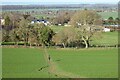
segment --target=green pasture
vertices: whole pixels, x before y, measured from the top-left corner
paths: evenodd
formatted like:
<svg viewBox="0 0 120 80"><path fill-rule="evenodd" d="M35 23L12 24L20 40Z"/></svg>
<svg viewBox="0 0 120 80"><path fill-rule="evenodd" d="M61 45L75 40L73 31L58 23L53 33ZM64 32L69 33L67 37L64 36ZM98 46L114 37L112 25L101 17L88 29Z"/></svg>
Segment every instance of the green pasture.
<svg viewBox="0 0 120 80"><path fill-rule="evenodd" d="M64 29L66 27L64 26L59 26L53 25L49 27L55 32L58 32Z"/></svg>
<svg viewBox="0 0 120 80"><path fill-rule="evenodd" d="M101 12L99 13L103 19L108 19L109 17L113 17L114 19L118 17L118 12Z"/></svg>
<svg viewBox="0 0 120 80"><path fill-rule="evenodd" d="M93 48L88 49L47 49L48 55L49 53L51 57L53 62L59 67L58 69L71 73L75 75L79 75L79 77L83 77L100 78L114 78L118 77L118 73L117 75L118 69L118 54L117 49L113 48L112 49L106 48ZM2 58L3 58L3 78L49 78L56 77L52 74L48 74L48 68L43 69L42 71L38 71L38 69L42 67L47 65L47 64L44 58L44 51L43 49L33 48L3 48Z"/></svg>
<svg viewBox="0 0 120 80"><path fill-rule="evenodd" d="M69 50L49 50L49 52L52 56L53 60L57 63L62 70L73 73L80 76L80 77L93 78L111 78L115 77L114 78L118 76L117 71L118 73L118 56L117 58L118 54L117 49L90 49L86 50L86 49L77 50L73 50L67 49Z"/></svg>
<svg viewBox="0 0 120 80"><path fill-rule="evenodd" d="M37 71L42 67L47 65L47 64L44 59L43 52L43 50L38 49L20 48L3 48L2 56L3 60L3 71L2 75L4 75L1 77L6 78L37 78L42 77L40 78L48 77L48 74L47 69L44 69L44 70L40 72L41 71Z"/></svg>
<svg viewBox="0 0 120 80"><path fill-rule="evenodd" d="M28 12L35 11L36 12L37 11L38 12L52 10L52 11L65 10L82 10L78 8L72 8L74 9L69 8L65 9L67 8L62 9L64 8L57 8L59 9L53 8L50 9L27 9L13 10L3 10L3 12L7 12L14 11L12 12L16 11L23 12ZM100 12L97 14L100 14L103 19L108 19L109 17L113 17L114 19L118 17L118 12ZM33 14L32 16L36 17L37 18L45 17L49 15L41 14Z"/></svg>
<svg viewBox="0 0 120 80"><path fill-rule="evenodd" d="M111 17L115 18L113 19L118 18L118 12L101 12L97 13L100 14L103 19L109 19L107 18ZM37 18L46 17L48 15L43 15L45 14L41 15L32 15L35 16Z"/></svg>
<svg viewBox="0 0 120 80"><path fill-rule="evenodd" d="M90 40L90 44L93 45L99 45L108 46L117 45L118 43L118 32L116 31L114 32L104 32L99 35L96 36L98 37L93 37L91 42Z"/></svg>
<svg viewBox="0 0 120 80"><path fill-rule="evenodd" d="M43 15L31 15L38 19L45 18L47 16Z"/></svg>
<svg viewBox="0 0 120 80"><path fill-rule="evenodd" d="M101 12L97 13L100 14L103 19L109 19L107 18L112 17L115 18L113 19L118 18L118 12ZM46 17L47 15L42 14L44 15L39 14L41 15L36 14L38 15L32 15L35 16L37 18Z"/></svg>
<svg viewBox="0 0 120 80"><path fill-rule="evenodd" d="M99 34L98 34L91 38L90 43L90 45L96 45L107 46L111 46L119 44L118 43L118 32L116 31L112 32L103 32ZM64 29L65 28L67 27L64 26L52 26L49 28L53 29L54 32L58 32Z"/></svg>

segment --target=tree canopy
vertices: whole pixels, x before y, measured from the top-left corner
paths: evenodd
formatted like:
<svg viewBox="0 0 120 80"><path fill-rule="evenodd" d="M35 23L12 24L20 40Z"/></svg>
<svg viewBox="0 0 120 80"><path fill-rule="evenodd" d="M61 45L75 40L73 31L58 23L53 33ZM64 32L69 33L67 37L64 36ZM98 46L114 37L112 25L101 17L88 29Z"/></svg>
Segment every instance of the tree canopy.
<svg viewBox="0 0 120 80"><path fill-rule="evenodd" d="M100 21L101 16L96 13L98 12L86 10L81 10L83 11L79 11L75 13L71 19L70 24L71 22L71 26L72 25L75 27L79 27L83 25L97 25L98 23L96 22Z"/></svg>
<svg viewBox="0 0 120 80"><path fill-rule="evenodd" d="M97 29L101 30L101 28L102 27L98 26L98 21L100 21L101 17L97 14L98 13L94 11L85 10L77 12L76 12L73 16L71 20L72 27L73 25L75 28L79 28L78 33L80 35L80 39L83 40L83 41L86 46L87 49L89 46L89 42L92 36L97 32L99 32L95 29Z"/></svg>

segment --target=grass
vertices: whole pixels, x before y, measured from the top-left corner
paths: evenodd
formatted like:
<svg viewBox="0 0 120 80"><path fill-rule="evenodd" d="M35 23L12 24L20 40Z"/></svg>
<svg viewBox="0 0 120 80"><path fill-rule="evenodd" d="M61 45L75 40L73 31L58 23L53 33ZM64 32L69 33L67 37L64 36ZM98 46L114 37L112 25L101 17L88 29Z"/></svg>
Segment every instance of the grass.
<svg viewBox="0 0 120 80"><path fill-rule="evenodd" d="M3 78L17 78L15 77L20 78L32 78L37 77L35 78L40 77L48 77L47 69L43 70L42 72L38 71L38 69L44 66L46 66L46 65L43 55L43 51L38 49L34 49L20 48L3 48L3 58L2 56L3 60Z"/></svg>
<svg viewBox="0 0 120 80"><path fill-rule="evenodd" d="M0 78L2 78L2 47L0 47Z"/></svg>
<svg viewBox="0 0 120 80"><path fill-rule="evenodd" d="M91 43L90 41L91 45L105 45L107 46L112 45L117 45L118 43L118 32L102 32L104 33L100 33L102 34L100 35L96 38L97 37L92 38L92 39Z"/></svg>
<svg viewBox="0 0 120 80"><path fill-rule="evenodd" d="M80 75L80 77L97 78L113 78L118 77L118 73L117 75L118 69L118 60L117 55L118 57L117 50L117 49L89 49L88 50L84 49L82 50L49 50L50 54L51 54L54 61L56 61L60 68L64 70L65 71L70 72L75 74Z"/></svg>
<svg viewBox="0 0 120 80"><path fill-rule="evenodd" d="M112 17L115 18L113 19L118 18L118 12L101 12L97 13L100 14L103 19L109 19L107 18ZM41 15L32 15L34 16L38 18L44 17L49 15L43 15L45 14Z"/></svg>
<svg viewBox="0 0 120 80"><path fill-rule="evenodd" d="M98 33L96 38L96 36L91 38L92 40L90 42L91 45L96 45L109 46L113 46L118 44L118 32L116 31L114 32L103 32L99 34ZM51 26L51 28L54 32L58 32L64 29L66 27L64 26Z"/></svg>
<svg viewBox="0 0 120 80"><path fill-rule="evenodd" d="M97 48L95 49L75 49L77 50L71 49L49 49L48 52L53 60L58 66L58 67L64 71L71 72L71 73L79 75L81 77L92 77L96 78L101 77L118 77L117 70L118 72L118 63L117 65L118 58L117 49L103 49ZM47 68L41 71L38 71L38 69L42 67L47 65L47 63L45 62L43 54L44 54L43 49L31 48L3 48L3 78L43 78L54 77L54 78L56 77L51 74L52 75L48 75L48 70Z"/></svg>
<svg viewBox="0 0 120 80"><path fill-rule="evenodd" d="M6 10L2 12L16 11L24 12L35 11L39 12L44 11L52 10L53 11L62 10L66 10L66 8L62 9L62 8L57 9L55 8L51 9L53 8L49 9L26 9L12 10ZM109 17L113 17L114 19L118 17L118 12L99 12L99 13L102 17L104 19L108 19ZM45 17L47 16L45 14L39 15L38 14L36 15L37 14L33 15L35 14L31 15L38 18ZM70 10L81 10L78 8L70 9L72 8L69 9ZM68 10L68 9L67 9L67 10Z"/></svg>
<svg viewBox="0 0 120 80"><path fill-rule="evenodd" d="M56 26L54 25L49 27L55 32L58 32L64 29L66 27L64 26Z"/></svg>
<svg viewBox="0 0 120 80"><path fill-rule="evenodd" d="M114 19L118 17L118 12L100 12L99 14L101 15L103 19L108 19L109 17L113 17Z"/></svg>

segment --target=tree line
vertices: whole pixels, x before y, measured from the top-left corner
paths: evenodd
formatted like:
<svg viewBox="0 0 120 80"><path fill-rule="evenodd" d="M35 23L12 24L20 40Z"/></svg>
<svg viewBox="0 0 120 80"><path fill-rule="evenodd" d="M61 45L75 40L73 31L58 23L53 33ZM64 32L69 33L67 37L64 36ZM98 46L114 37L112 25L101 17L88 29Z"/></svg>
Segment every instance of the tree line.
<svg viewBox="0 0 120 80"><path fill-rule="evenodd" d="M119 18L115 18L115 20L113 17L109 17L107 20L103 20L103 24L108 25L118 25L120 23L120 19Z"/></svg>
<svg viewBox="0 0 120 80"><path fill-rule="evenodd" d="M63 13L61 14L57 17L59 21L62 21L62 16L64 15L65 17L65 19L63 19L64 22L61 23L68 23L68 22L72 25L69 27L67 27L57 33L52 30L49 26L45 26L43 23L37 24L38 23L32 24L30 24L30 15L23 14L21 15L10 15L10 14L5 16L5 24L6 25L2 26L2 42L15 42L15 45L18 45L19 42L23 42L25 46L45 46L60 46L65 48L66 47L81 47L88 48L90 46L90 42L92 37L98 37L96 36L100 35L102 29L101 24L102 26L101 17L96 11L85 10L81 10L83 11L78 11L76 12L70 17L71 14L69 13ZM58 20L54 21L57 22L57 21ZM97 30L98 28L99 30L99 31Z"/></svg>

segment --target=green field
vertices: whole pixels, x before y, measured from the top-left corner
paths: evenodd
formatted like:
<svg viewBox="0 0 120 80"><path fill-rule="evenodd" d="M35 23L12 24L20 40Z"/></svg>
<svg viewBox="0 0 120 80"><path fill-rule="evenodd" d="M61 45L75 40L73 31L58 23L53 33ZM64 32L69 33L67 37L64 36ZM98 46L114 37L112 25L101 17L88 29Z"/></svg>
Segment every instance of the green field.
<svg viewBox="0 0 120 80"><path fill-rule="evenodd" d="M97 13L100 14L103 19L109 19L107 18L112 17L115 18L113 19L118 18L118 12L101 12ZM36 14L38 15L32 15L35 16L37 18L45 17L47 15L42 14L44 15L40 15Z"/></svg>
<svg viewBox="0 0 120 80"><path fill-rule="evenodd" d="M23 78L28 78L31 77L29 78L37 77L35 78L40 77L48 77L48 74L46 69L41 72L38 71L39 68L46 65L46 63L43 56L43 51L38 49L29 49L21 48L17 49L13 48L3 48L3 55L2 53L3 57L2 56L3 60L3 78L17 78L15 77L20 78L20 77Z"/></svg>
<svg viewBox="0 0 120 80"><path fill-rule="evenodd" d="M91 38L90 45L96 45L107 46L111 46L119 44L118 43L118 32L116 31L112 32L103 32L97 35L96 36ZM58 32L64 29L65 28L67 27L64 26L52 26L49 28L53 29L54 32Z"/></svg>
<svg viewBox="0 0 120 80"><path fill-rule="evenodd" d="M55 32L58 32L64 29L65 28L67 27L63 26L56 26L54 25L49 27Z"/></svg>
<svg viewBox="0 0 120 80"><path fill-rule="evenodd" d="M107 18L111 17L115 18L113 19L118 18L118 12L101 12L97 13L100 14L103 19L109 19ZM35 16L37 18L45 17L47 15L32 15Z"/></svg>
<svg viewBox="0 0 120 80"><path fill-rule="evenodd" d="M70 9L72 8L68 9L64 8L65 9L61 8L58 8L60 9L53 8L55 9L27 9L13 10L6 10L2 12L7 12L11 11L15 12L13 11L26 12L37 11L38 12L52 10L52 11L63 10L82 10L78 8ZM113 17L114 19L118 17L118 12L99 12L99 13L103 19L108 19L109 17ZM49 15L41 14L34 14L31 16L33 16L37 18L45 17Z"/></svg>
<svg viewBox="0 0 120 80"><path fill-rule="evenodd" d="M25 78L37 78L54 77L55 79L56 75L55 77L53 74L57 74L57 77L69 77L71 76L73 77L77 76L82 77L100 78L104 78L108 77L110 78L112 77L117 78L118 76L117 71L118 73L118 56L117 47L116 49L114 48L111 49L107 48L105 49L101 48L91 49L93 48L87 49L47 49L47 53L45 53L44 49L32 48L3 48L3 78ZM48 64L44 56L46 54L50 54L52 59L51 61L51 65L49 65L53 68L50 68L53 73L49 74L48 73L48 68L43 69L42 71L38 71L38 69Z"/></svg>
<svg viewBox="0 0 120 80"><path fill-rule="evenodd" d="M108 19L109 17L113 17L114 19L118 17L118 12L100 12L99 14L101 15L103 19Z"/></svg>
<svg viewBox="0 0 120 80"><path fill-rule="evenodd" d="M93 45L106 45L104 46L117 45L118 43L118 32L117 31L115 32L104 32L97 36L98 37L93 37L91 42L90 40L90 44Z"/></svg>
<svg viewBox="0 0 120 80"><path fill-rule="evenodd" d="M50 50L50 52L54 60L60 59L60 61L58 63L59 67L66 71L76 74L78 74L82 77L94 78L103 77L117 77L117 70L118 72L117 65L117 50L115 49L110 50L105 49L101 50L103 49L90 49L86 50L82 49L84 50Z"/></svg>

